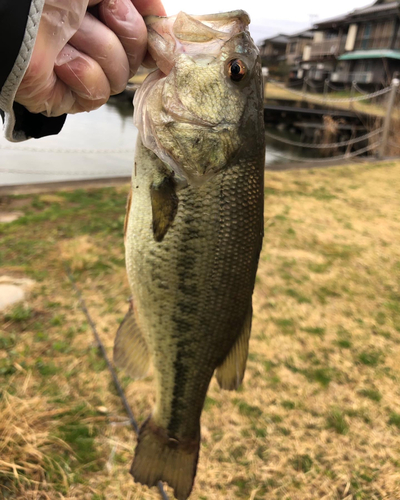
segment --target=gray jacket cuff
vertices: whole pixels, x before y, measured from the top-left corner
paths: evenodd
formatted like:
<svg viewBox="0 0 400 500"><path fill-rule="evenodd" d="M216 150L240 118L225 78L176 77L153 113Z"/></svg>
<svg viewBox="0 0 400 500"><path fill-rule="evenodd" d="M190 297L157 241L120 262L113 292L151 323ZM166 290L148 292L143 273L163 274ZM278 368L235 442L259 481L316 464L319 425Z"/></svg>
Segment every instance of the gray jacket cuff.
<svg viewBox="0 0 400 500"><path fill-rule="evenodd" d="M15 96L30 61L38 30L41 16L45 0L32 0L24 37L20 51L10 74L1 90L0 99L0 108L4 113L4 134L7 139L14 142L22 141L29 138L23 130L15 130L16 117L13 108Z"/></svg>

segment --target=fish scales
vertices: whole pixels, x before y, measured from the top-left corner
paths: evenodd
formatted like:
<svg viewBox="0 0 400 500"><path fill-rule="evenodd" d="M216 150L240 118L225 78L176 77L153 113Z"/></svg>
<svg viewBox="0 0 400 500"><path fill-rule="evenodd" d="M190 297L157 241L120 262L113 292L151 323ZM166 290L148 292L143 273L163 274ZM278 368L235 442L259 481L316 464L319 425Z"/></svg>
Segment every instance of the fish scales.
<svg viewBox="0 0 400 500"><path fill-rule="evenodd" d="M151 226L152 218L147 188L153 181L153 163L146 172L146 160L142 157L133 181L133 193L127 235L127 266L133 297L140 297L137 306L144 334L154 353L157 382L157 407L152 417L158 425L168 429L178 439L193 435L193 429L197 429L209 381L215 368L223 361L238 335L248 308L254 284L257 260L262 238L262 173L257 162L246 161L218 174L213 181L198 187L189 186L179 193L179 207L174 223L161 243L155 242ZM149 154L143 150L143 154L150 161ZM200 395L196 388L199 384L202 389ZM171 332L171 336L166 336L165 331Z"/></svg>
<svg viewBox="0 0 400 500"><path fill-rule="evenodd" d="M200 417L211 378L215 371L220 387L233 390L241 383L245 371L252 312L251 302L263 234L263 203L264 149L261 71L258 53L247 32L248 16L242 11L210 16L191 16L181 13L173 18L151 18L148 22L150 51L160 69L148 77L135 99L135 119L141 132L138 139L125 230L127 272L133 296L133 303L117 334L114 350L115 361L137 379L147 374L151 358L154 368L156 400L153 412L141 428L131 472L136 481L153 487L161 479L173 487L176 499L186 500L191 492L197 465L200 439ZM193 44L192 36L207 42Z"/></svg>

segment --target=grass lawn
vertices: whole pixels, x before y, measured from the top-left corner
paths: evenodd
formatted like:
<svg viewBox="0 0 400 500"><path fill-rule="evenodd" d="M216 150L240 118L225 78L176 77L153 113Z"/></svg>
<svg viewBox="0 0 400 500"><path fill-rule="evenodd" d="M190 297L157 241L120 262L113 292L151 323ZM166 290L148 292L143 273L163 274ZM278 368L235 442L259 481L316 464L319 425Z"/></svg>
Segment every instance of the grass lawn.
<svg viewBox="0 0 400 500"><path fill-rule="evenodd" d="M239 392L221 392L213 380L202 417L202 444L193 500L269 499L279 500L400 499L400 162L266 173L265 200L265 237L254 297L254 322L247 373ZM68 261L104 342L111 353L115 331L126 312L129 293L124 267L123 226L127 187L120 187L1 198L1 210L23 210L26 216L10 224L0 224L0 275L32 278L38 282L27 304L19 305L0 316L0 499L136 500L160 498L157 491L135 485L128 473L136 441L103 360L94 346L92 334L66 276L63 261ZM121 381L139 423L149 415L154 396L151 377L134 383L120 372Z"/></svg>

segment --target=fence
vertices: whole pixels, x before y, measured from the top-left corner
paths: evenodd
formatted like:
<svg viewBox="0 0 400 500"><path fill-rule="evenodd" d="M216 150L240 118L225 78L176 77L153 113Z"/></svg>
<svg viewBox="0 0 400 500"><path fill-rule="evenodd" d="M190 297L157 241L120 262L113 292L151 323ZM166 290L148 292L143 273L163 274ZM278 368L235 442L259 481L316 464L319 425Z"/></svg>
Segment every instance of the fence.
<svg viewBox="0 0 400 500"><path fill-rule="evenodd" d="M396 77L392 80L391 85L375 92L369 93L364 92L358 87L356 82L353 82L350 97L328 98L328 88L336 91L340 90L333 86L329 80L325 80L323 95L314 94L307 91L307 87L317 90L306 77L303 81L303 89L300 91L284 85L280 82L273 80L268 80L274 85L302 98L302 100L310 101L326 105L331 104L335 105L348 104L352 107L354 103L366 101L388 94L383 121L383 125L377 129L362 136L345 141L326 144L305 143L289 140L270 133L267 130L266 136L283 144L294 146L301 148L324 149L336 149L340 147L348 147L346 154L326 159L321 159L299 158L279 153L271 153L290 161L321 162L329 162L353 158L372 150L376 150L378 158L384 158L387 154L388 146L397 147L389 138L396 97L399 89L400 82ZM363 141L366 141L378 136L373 144L367 146L356 151L350 151L353 145ZM354 95L356 91L360 93L358 96Z"/></svg>
<svg viewBox="0 0 400 500"><path fill-rule="evenodd" d="M398 79L393 79L390 86L372 93L367 93L358 87L357 83L353 82L350 97L328 98L328 92L329 88L335 91L340 90L327 79L324 84L323 95L308 92L308 87L315 91L322 90L304 78L302 90L287 86L277 81L271 79L267 80L276 86L301 98L307 100L325 105L330 104L336 105L347 104L351 106L355 103L362 102L387 95L386 111L383 120L383 126L365 135L345 141L325 144L305 143L288 140L277 135L266 132L267 137L286 145L302 148L325 150L347 147L347 152L343 155L319 159L301 158L290 156L284 153L271 152L271 154L291 161L329 163L333 161L350 159L370 151L376 150L379 158L385 158L389 147L400 150L400 145L390 140L390 132L396 96L400 83ZM0 150L10 150L46 153L79 154L87 154L91 155L98 154L134 154L134 148L106 149L91 149L77 148L73 149L59 148L43 148L27 146L17 146L12 144L0 145ZM80 170L69 170L63 173L56 169L52 170L36 170L6 168L0 167L0 172L33 175L44 175L57 176L61 174L73 177L84 174L88 177L104 178L130 175L131 171L108 171L84 172ZM373 136L375 139L374 143L352 152L353 145L364 141L369 141ZM362 95L354 95L355 91Z"/></svg>

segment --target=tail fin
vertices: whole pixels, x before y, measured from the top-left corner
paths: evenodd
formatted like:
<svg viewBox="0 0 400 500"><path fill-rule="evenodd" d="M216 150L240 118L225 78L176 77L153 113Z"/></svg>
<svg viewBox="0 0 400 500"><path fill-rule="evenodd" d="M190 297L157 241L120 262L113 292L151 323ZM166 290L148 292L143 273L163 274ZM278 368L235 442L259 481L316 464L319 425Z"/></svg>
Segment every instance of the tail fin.
<svg viewBox="0 0 400 500"><path fill-rule="evenodd" d="M190 495L193 485L196 473L200 441L200 432L196 439L179 442L178 440L168 437L166 430L157 426L150 417L143 425L140 430L135 455L130 472L135 481L150 487L156 486L159 481L166 481L174 490L174 494L177 500L186 500Z"/></svg>

